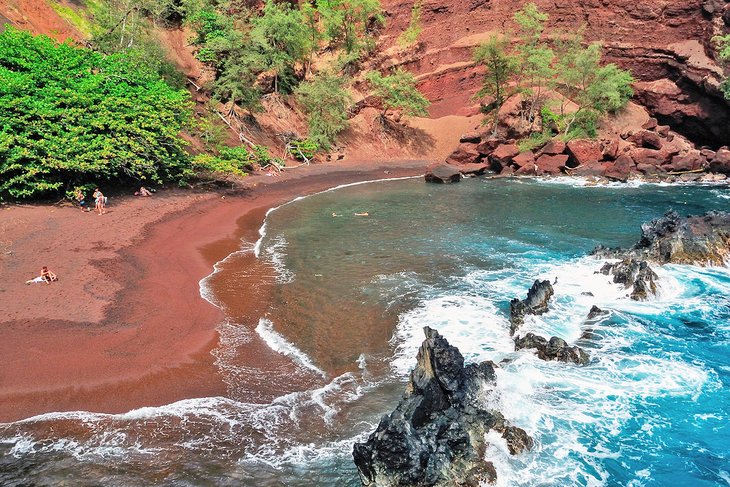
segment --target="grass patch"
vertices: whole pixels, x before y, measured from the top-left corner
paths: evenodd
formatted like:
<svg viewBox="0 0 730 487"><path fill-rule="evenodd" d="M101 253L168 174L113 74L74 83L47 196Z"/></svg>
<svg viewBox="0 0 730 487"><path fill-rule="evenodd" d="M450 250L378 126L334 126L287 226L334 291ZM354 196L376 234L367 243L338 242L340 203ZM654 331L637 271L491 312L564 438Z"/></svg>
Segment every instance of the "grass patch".
<svg viewBox="0 0 730 487"><path fill-rule="evenodd" d="M82 12L69 6L62 4L55 0L50 0L49 4L58 15L63 19L67 21L86 37L90 38L92 34L92 24L88 17ZM97 0L87 0L85 3L88 9L92 12L100 7L100 2Z"/></svg>

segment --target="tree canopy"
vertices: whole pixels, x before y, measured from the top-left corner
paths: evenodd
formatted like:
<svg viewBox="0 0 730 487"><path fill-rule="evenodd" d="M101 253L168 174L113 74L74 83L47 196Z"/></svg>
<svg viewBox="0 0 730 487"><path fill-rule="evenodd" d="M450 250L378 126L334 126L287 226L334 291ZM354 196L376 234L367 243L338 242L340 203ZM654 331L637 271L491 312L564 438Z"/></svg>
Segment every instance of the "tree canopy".
<svg viewBox="0 0 730 487"><path fill-rule="evenodd" d="M126 181L137 180L158 182L183 179L189 169L189 159L179 133L192 116L188 92L171 88L154 70L133 63L123 54L104 55L87 49L58 43L47 37L7 28L0 36L0 197L27 198L58 194L76 185L106 181Z"/></svg>
<svg viewBox="0 0 730 487"><path fill-rule="evenodd" d="M384 109L383 116L385 116L390 109L400 109L405 115L412 116L427 116L427 107L431 104L418 90L416 86L416 80L413 74L399 68L390 75L384 76L380 72L374 71L369 72L366 77L372 88L373 95L381 100Z"/></svg>
<svg viewBox="0 0 730 487"><path fill-rule="evenodd" d="M606 113L615 112L624 107L633 94L631 73L611 64L601 65L602 47L600 43L585 44L582 29L575 33L550 32L545 25L549 18L534 3L529 3L515 14L514 19L517 28L515 42L510 41L507 37L493 36L474 50L474 59L485 68L483 86L476 96L489 99L486 111L495 111L493 121L496 130L496 113L510 94L517 92L523 95L524 107L521 113L524 122L531 126L542 116L543 122L547 122L548 128L562 134L566 137L593 136L597 120ZM571 103L578 107L566 110Z"/></svg>

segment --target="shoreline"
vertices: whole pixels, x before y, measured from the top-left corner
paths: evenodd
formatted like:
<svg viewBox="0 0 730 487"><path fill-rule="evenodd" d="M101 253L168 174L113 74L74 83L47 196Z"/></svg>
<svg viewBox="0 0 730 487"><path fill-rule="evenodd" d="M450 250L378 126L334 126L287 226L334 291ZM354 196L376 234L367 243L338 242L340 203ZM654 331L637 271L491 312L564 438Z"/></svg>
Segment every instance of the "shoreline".
<svg viewBox="0 0 730 487"><path fill-rule="evenodd" d="M349 183L423 174L428 161L369 162L349 161L345 163L316 165L284 173L281 177L251 176L246 182L246 189L235 195L175 191L159 193L154 198L118 198L104 219L69 208L26 206L0 208L7 251L0 260L5 282L0 289L0 308L8 308L0 327L3 338L0 348L5 368L0 374L0 422L11 422L45 413L81 410L106 413L121 413L144 406L158 406L193 397L226 396L226 386L211 354L219 342L217 328L225 315L201 296L199 282L212 273L213 265L239 249L241 238L256 240L266 211L297 198ZM24 286L25 275L35 269L36 257L40 254L61 279L50 286ZM94 234L87 246L72 247L81 226L87 224L93 228L83 230ZM158 217L145 215L151 204L161 213ZM101 232L105 239L92 241ZM123 238L113 238L128 229Z"/></svg>

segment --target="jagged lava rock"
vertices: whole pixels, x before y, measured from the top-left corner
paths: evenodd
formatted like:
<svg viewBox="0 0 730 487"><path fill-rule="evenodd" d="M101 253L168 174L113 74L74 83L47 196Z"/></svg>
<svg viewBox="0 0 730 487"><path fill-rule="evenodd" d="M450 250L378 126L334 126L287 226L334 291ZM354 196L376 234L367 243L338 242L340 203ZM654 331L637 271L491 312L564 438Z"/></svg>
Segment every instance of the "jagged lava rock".
<svg viewBox="0 0 730 487"><path fill-rule="evenodd" d="M452 346L435 330L425 327L426 338L418 353L416 366L412 372L405 394L394 411L382 418L378 426L365 443L354 444L353 457L363 485L384 487L397 486L475 486L496 481L496 472L493 465L484 458L486 446L485 435L491 429L501 432L512 455L533 447L533 441L524 430L508 424L500 412L486 409L482 399L494 388L496 380L493 362L465 365L463 357L457 348Z"/></svg>
<svg viewBox="0 0 730 487"><path fill-rule="evenodd" d="M657 289L655 281L658 277L645 260L639 260L632 258L626 258L621 261L616 263L607 263L601 268L599 272L604 275L612 275L614 283L622 284L627 288L633 288L630 296L632 300L641 301L648 299L649 295L656 295Z"/></svg>
<svg viewBox="0 0 730 487"><path fill-rule="evenodd" d="M548 361L553 360L580 365L585 365L589 363L590 359L589 355L582 349L576 346L571 347L562 339L558 337L552 337L549 341L532 333L528 333L523 337L514 339L516 350L525 349L537 349L539 358Z"/></svg>
<svg viewBox="0 0 730 487"><path fill-rule="evenodd" d="M689 216L684 218L674 211L669 211L662 217L642 225L642 238L630 249L608 249L600 246L592 252L595 256L606 258L629 258L649 260L661 264L669 263L703 265L724 265L730 257L730 213L712 211L700 216Z"/></svg>
<svg viewBox="0 0 730 487"><path fill-rule="evenodd" d="M526 314L538 315L546 313L549 309L548 305L550 299L554 294L554 290L551 284L548 280L543 281L535 280L529 291L525 300L521 300L514 298L510 303L510 319L511 325L510 330L512 336L515 332L523 323Z"/></svg>
<svg viewBox="0 0 730 487"><path fill-rule="evenodd" d="M557 175L562 173L563 168L565 168L570 156L563 154L552 155L544 154L539 157L535 163L540 171L546 174Z"/></svg>
<svg viewBox="0 0 730 487"><path fill-rule="evenodd" d="M424 177L425 177L426 182L444 184L459 182L461 179L461 173L458 168L447 164L442 164L429 169Z"/></svg>

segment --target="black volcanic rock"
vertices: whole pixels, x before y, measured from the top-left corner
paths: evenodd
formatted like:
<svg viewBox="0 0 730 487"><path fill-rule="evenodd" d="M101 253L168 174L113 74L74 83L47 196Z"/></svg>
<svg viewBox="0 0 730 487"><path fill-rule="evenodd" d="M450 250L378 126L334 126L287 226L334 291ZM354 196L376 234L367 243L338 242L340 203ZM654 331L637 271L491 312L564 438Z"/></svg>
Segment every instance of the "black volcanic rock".
<svg viewBox="0 0 730 487"><path fill-rule="evenodd" d="M581 365L586 365L590 359L587 353L579 347L575 346L571 347L562 339L558 337L552 337L549 341L532 333L528 333L523 337L514 339L516 350L525 349L537 349L537 354L540 359L549 361L554 360Z"/></svg>
<svg viewBox="0 0 730 487"><path fill-rule="evenodd" d="M441 164L429 170L425 175L426 182L444 184L459 182L462 176L460 171L456 167L446 164Z"/></svg>
<svg viewBox="0 0 730 487"><path fill-rule="evenodd" d="M554 294L554 290L550 282L546 280L542 281L536 280L530 289L525 300L521 300L514 298L510 303L510 321L511 325L510 330L512 336L515 332L523 323L525 315L529 314L538 315L548 312L548 304L550 299Z"/></svg>
<svg viewBox="0 0 730 487"><path fill-rule="evenodd" d="M435 486L478 485L485 482L495 482L496 472L493 465L484 458L486 446L484 435L491 429L501 432L512 455L533 447L533 441L522 429L508 425L500 412L486 409L483 400L495 386L494 364L490 362L464 365L463 357L457 348L452 346L434 330L425 327L426 338L418 353L416 366L412 373L404 396L394 411L382 418L378 426L365 443L354 444L353 457L364 486Z"/></svg>
<svg viewBox="0 0 730 487"><path fill-rule="evenodd" d="M601 274L613 276L613 283L623 284L626 289L632 288L630 296L631 300L642 301L648 299L650 295L656 295L657 289L655 281L658 277L645 260L639 260L628 257L616 263L606 263L599 271Z"/></svg>
<svg viewBox="0 0 730 487"><path fill-rule="evenodd" d="M650 261L662 264L669 263L703 265L724 265L730 257L730 213L712 211L700 216L681 217L676 212L670 211L660 218L642 225L642 238L629 250L598 247L592 253L600 258L631 258Z"/></svg>
<svg viewBox="0 0 730 487"><path fill-rule="evenodd" d="M587 317L588 320L594 320L600 316L603 316L608 314L608 312L603 310L598 307L594 305L593 305Z"/></svg>

